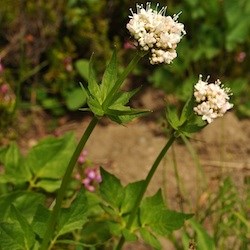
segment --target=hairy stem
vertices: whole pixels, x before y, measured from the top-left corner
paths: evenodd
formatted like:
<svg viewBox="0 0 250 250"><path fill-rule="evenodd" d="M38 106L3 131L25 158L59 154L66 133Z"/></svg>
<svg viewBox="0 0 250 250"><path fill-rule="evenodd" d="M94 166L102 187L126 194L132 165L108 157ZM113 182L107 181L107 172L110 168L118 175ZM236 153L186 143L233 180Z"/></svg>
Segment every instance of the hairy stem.
<svg viewBox="0 0 250 250"><path fill-rule="evenodd" d="M126 228L129 230L131 227L137 214L138 209L141 203L143 197L147 189L149 184L157 169L161 161L173 143L175 139L176 138L174 134L172 134L168 141L162 149L161 151L155 160L146 178L140 191L138 195L131 213L127 223ZM116 250L121 250L123 245L125 242L125 238L122 236L120 239L116 248Z"/></svg>
<svg viewBox="0 0 250 250"><path fill-rule="evenodd" d="M94 116L83 134L70 160L67 168L62 180L62 182L57 194L55 206L54 206L46 227L45 233L42 244L40 250L46 250L48 249L48 245L50 241L53 236L53 232L55 231L55 228L58 217L67 188L70 181L73 170L81 152L93 130L97 124L98 122L98 118Z"/></svg>

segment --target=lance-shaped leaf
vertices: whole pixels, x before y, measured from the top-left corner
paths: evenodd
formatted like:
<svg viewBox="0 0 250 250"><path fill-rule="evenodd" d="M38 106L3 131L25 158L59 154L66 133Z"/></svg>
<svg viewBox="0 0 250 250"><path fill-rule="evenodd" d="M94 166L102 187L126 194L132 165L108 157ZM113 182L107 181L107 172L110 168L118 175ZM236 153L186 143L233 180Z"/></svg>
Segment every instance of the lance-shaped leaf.
<svg viewBox="0 0 250 250"><path fill-rule="evenodd" d="M184 225L185 220L190 218L193 216L189 214L180 213L166 209L162 196L160 189L154 196L144 199L140 208L140 218L142 225L144 228L148 227L154 232L160 235L164 236L180 228Z"/></svg>
<svg viewBox="0 0 250 250"><path fill-rule="evenodd" d="M107 116L113 121L119 124L125 124L133 120L134 119L147 114L151 111L147 110L137 109L132 109L128 107L124 106L122 107L124 108L120 107L119 106L120 110L112 110L110 109L106 112L108 113Z"/></svg>
<svg viewBox="0 0 250 250"><path fill-rule="evenodd" d="M193 110L194 104L194 96L192 95L187 101L184 106L181 113L180 119L180 123L181 125L191 117L194 112Z"/></svg>
<svg viewBox="0 0 250 250"><path fill-rule="evenodd" d="M92 95L96 97L100 97L100 91L99 84L97 82L93 66L93 54L90 59L89 66L89 70L88 74L89 72L88 81L88 89L91 94Z"/></svg>
<svg viewBox="0 0 250 250"><path fill-rule="evenodd" d="M166 112L166 118L168 122L174 130L178 130L178 128L181 124L178 116L177 111L175 108L171 108L168 106L167 105Z"/></svg>
<svg viewBox="0 0 250 250"><path fill-rule="evenodd" d="M114 50L110 61L106 68L103 76L101 86L100 84L100 89L102 97L102 103L104 102L107 97L114 86L116 82L117 78L117 61L116 50Z"/></svg>
<svg viewBox="0 0 250 250"><path fill-rule="evenodd" d="M112 105L109 106L113 107L111 106L119 104L124 105L128 104L128 103L133 96L142 88L140 87L138 87L131 91L125 92L119 91L114 97L114 101Z"/></svg>

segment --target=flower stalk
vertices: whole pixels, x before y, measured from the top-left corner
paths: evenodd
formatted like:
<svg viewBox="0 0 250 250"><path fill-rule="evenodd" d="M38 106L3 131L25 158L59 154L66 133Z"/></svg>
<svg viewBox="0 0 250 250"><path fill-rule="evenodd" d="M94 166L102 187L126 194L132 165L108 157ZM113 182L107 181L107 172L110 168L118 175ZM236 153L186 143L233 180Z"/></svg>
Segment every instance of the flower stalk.
<svg viewBox="0 0 250 250"><path fill-rule="evenodd" d="M72 173L78 159L87 141L98 122L99 120L98 118L94 116L83 134L70 160L67 168L62 180L62 182L57 194L55 206L54 206L51 214L48 221L44 237L41 246L40 250L46 250L48 249L48 245L53 235L53 234L59 214L66 191L71 178Z"/></svg>

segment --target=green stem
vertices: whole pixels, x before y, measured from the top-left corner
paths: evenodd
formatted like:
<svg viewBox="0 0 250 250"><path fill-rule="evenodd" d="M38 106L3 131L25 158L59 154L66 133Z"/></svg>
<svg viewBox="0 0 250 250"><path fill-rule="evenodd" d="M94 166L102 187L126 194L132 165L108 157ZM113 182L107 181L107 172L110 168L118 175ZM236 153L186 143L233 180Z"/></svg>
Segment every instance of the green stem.
<svg viewBox="0 0 250 250"><path fill-rule="evenodd" d="M177 188L177 192L180 199L180 207L182 213L183 211L183 194L181 186L181 182L178 170L178 168L177 164L175 150L173 145L172 150L172 156L174 171L175 176L176 180Z"/></svg>
<svg viewBox="0 0 250 250"><path fill-rule="evenodd" d="M48 222L42 244L40 250L46 250L48 249L48 245L53 235L54 230L56 225L56 223L61 207L63 199L70 181L72 172L81 152L93 130L94 129L98 122L98 118L97 117L93 117L92 119L81 138L71 158L65 173L63 177L61 185L56 198L56 202Z"/></svg>
<svg viewBox="0 0 250 250"><path fill-rule="evenodd" d="M134 57L129 64L125 69L121 75L120 75L115 84L109 93L102 106L105 110L109 105L113 101L114 95L118 91L122 84L129 74L135 67L141 58L147 54L149 52L142 51L138 51L135 55Z"/></svg>
<svg viewBox="0 0 250 250"><path fill-rule="evenodd" d="M146 178L140 191L138 195L131 213L126 226L126 229L130 229L137 214L137 212L143 197L151 180L155 173L161 161L173 143L176 138L174 134L175 133L173 133L157 157L150 170ZM122 236L116 248L116 250L121 250L123 245L125 242L125 238Z"/></svg>
<svg viewBox="0 0 250 250"><path fill-rule="evenodd" d="M204 171L198 157L197 153L192 145L189 140L185 136L181 134L181 138L185 144L188 150L192 157L196 167L197 171L198 174L199 172L199 178L201 183L197 183L197 185L202 187L202 189L206 188L207 184L207 183ZM198 179L197 177L197 181L199 181Z"/></svg>

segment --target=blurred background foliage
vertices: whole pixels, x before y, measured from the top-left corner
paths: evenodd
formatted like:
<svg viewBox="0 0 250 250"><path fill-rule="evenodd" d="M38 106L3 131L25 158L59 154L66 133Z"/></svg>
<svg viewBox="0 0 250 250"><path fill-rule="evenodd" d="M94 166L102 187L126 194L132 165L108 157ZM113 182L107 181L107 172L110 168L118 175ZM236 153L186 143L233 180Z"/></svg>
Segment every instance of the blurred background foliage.
<svg viewBox="0 0 250 250"><path fill-rule="evenodd" d="M76 110L85 103L85 96L79 87L79 81L86 83L88 60L94 51L97 72L102 72L114 46L118 48L121 67L127 63L134 53L129 44L129 34L126 28L130 7L135 11L135 2L130 0L64 0L60 1L32 0L0 0L0 50L1 66L0 85L7 84L12 98L16 104L38 105L51 112L55 115L62 115L69 110ZM151 66L146 59L142 63L135 72L140 73L144 82L164 90L168 94L174 94L179 101L184 101L188 97L199 74L210 75L212 80L219 78L232 89L236 111L240 117L250 117L250 74L249 70L250 34L250 0L213 0L207 1L193 0L159 1L161 6L168 6L167 15L182 12L178 21L184 23L187 34L178 46L178 58L170 65ZM6 105L1 104L1 110L7 110ZM3 97L0 103L4 103Z"/></svg>

